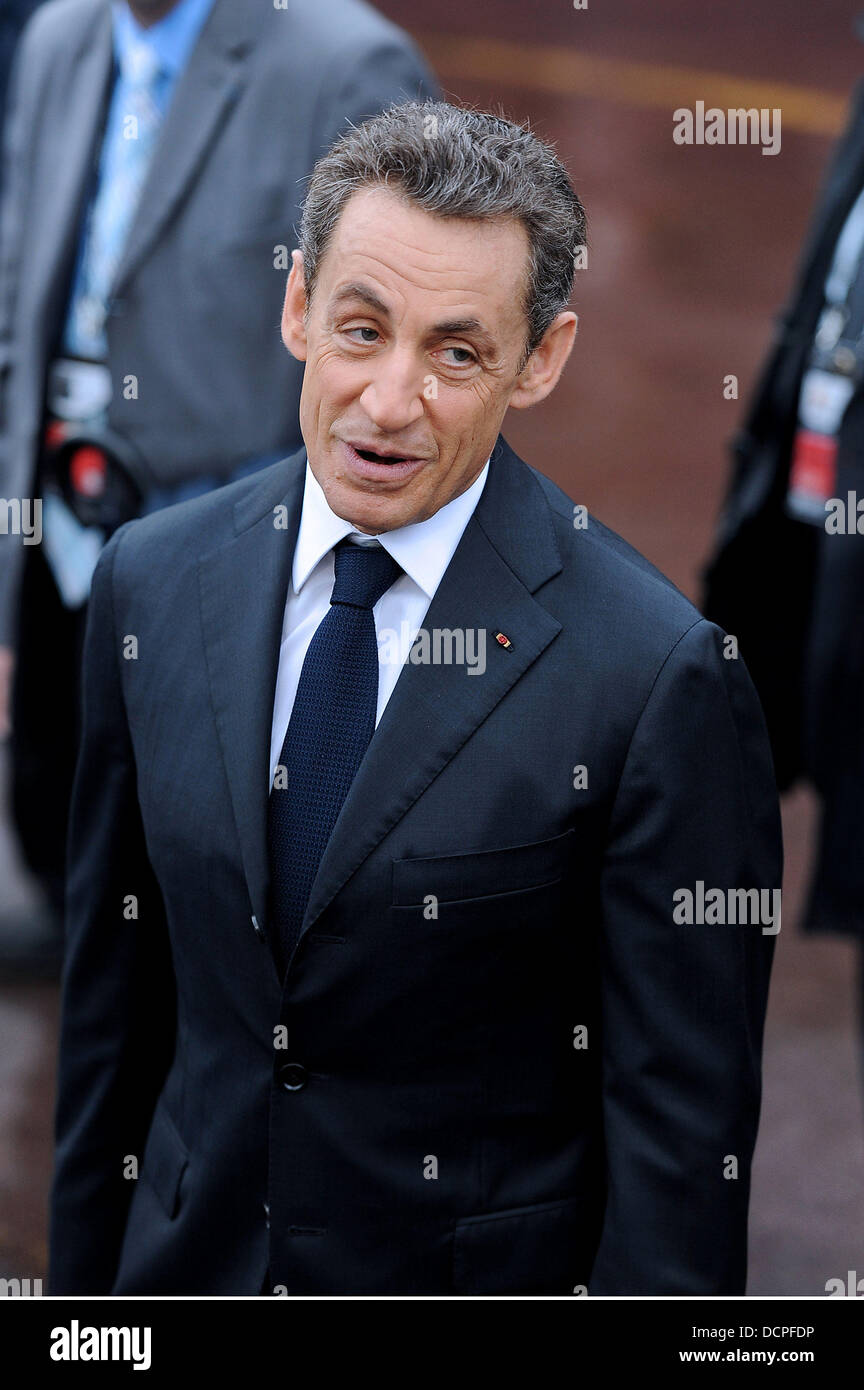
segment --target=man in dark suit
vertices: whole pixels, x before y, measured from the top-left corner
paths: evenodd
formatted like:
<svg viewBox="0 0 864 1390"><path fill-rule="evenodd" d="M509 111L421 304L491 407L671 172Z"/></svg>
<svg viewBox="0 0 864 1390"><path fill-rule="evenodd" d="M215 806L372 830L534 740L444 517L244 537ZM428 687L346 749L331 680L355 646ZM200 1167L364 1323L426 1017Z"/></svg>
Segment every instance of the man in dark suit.
<svg viewBox="0 0 864 1390"><path fill-rule="evenodd" d="M806 931L842 933L864 941L864 827L861 812L864 784L864 504L864 418L864 82L856 93L848 127L834 154L788 305L780 316L779 331L734 446L736 465L714 552L706 573L705 614L737 635L765 710L781 790L804 778L817 790L821 809L818 851L803 924Z"/></svg>
<svg viewBox="0 0 864 1390"><path fill-rule="evenodd" d="M88 621L83 742L74 791L51 1247L53 1293L718 1294L744 1290L750 1167L759 1114L761 1042L782 864L776 795L761 711L743 664L666 578L510 450L499 431L507 409L536 405L554 389L574 342L575 316L567 307L584 216L562 164L532 133L499 118L435 103L404 105L351 131L316 165L283 309L283 341L305 368L300 414L305 448L250 479L121 528L99 558Z"/></svg>
<svg viewBox="0 0 864 1390"><path fill-rule="evenodd" d="M216 486L285 455L301 443L297 417L301 372L277 341L281 289L305 181L317 157L346 125L432 86L427 70L407 36L358 0L270 3L234 0L57 0L37 12L22 38L10 103L0 256L0 490L4 498L41 500L41 545L22 543L21 534L0 534L0 731L12 727L13 805L23 851L59 916L62 912L64 848L76 742L80 647L90 578L101 544L122 521Z"/></svg>

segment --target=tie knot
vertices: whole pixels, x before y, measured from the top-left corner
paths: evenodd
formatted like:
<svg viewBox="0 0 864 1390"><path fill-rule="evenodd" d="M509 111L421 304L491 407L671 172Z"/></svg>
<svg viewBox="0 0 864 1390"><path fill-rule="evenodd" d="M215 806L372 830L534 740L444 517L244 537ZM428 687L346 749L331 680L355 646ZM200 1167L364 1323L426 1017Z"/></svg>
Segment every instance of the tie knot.
<svg viewBox="0 0 864 1390"><path fill-rule="evenodd" d="M121 59L121 67L124 80L135 89L151 90L160 71L160 60L155 50L145 41L130 46Z"/></svg>
<svg viewBox="0 0 864 1390"><path fill-rule="evenodd" d="M331 597L331 604L343 604L368 609L372 608L403 571L401 567L381 545L362 545L353 543L346 538L337 544L334 550L335 580Z"/></svg>

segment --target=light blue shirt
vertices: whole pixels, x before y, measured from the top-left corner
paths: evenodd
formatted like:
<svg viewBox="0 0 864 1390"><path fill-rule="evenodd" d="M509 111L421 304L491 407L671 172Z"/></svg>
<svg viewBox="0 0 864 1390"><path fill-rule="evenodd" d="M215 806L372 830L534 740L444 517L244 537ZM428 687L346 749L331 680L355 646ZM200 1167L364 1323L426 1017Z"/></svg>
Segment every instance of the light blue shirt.
<svg viewBox="0 0 864 1390"><path fill-rule="evenodd" d="M127 3L119 1L113 5L114 52L118 67L122 67L124 57L134 45L144 42L154 49L164 74L157 97L162 110L166 110L177 79L183 71L215 0L182 0L163 18L148 28L142 27L133 16ZM106 138L112 134L111 116L117 116L116 101L112 101L112 108L106 129Z"/></svg>
<svg viewBox="0 0 864 1390"><path fill-rule="evenodd" d="M214 0L182 0L163 18L148 28L142 27L133 16L127 3L118 1L112 8L115 79L106 121L99 162L99 180L111 178L118 150L122 148L124 122L128 119L128 84L123 75L129 68L129 57L133 49L146 45L155 53L160 72L151 95L163 117L167 111L178 79L184 70L204 24L211 12ZM88 222L85 218L80 234L75 271L64 337L64 351L71 356L90 356L96 354L95 341L102 338L101 349L104 353L104 340L101 333L81 336L76 329L71 307L86 290L82 274Z"/></svg>

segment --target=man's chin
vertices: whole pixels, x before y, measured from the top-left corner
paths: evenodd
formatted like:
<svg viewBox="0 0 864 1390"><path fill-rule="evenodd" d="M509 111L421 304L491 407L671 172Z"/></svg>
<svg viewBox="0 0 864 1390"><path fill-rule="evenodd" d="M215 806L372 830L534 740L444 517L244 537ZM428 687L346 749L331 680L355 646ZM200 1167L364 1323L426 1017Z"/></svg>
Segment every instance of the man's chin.
<svg viewBox="0 0 864 1390"><path fill-rule="evenodd" d="M393 530L409 524L418 518L411 513L419 512L419 507L412 508L404 496L397 499L386 493L350 483L340 479L324 488L326 499L332 511L361 531L371 534Z"/></svg>
<svg viewBox="0 0 864 1390"><path fill-rule="evenodd" d="M341 469L339 475L319 480L329 506L334 513L363 531L374 533L396 529L420 519L426 514L423 510L422 499L411 485L412 478L405 478L400 482L357 477Z"/></svg>

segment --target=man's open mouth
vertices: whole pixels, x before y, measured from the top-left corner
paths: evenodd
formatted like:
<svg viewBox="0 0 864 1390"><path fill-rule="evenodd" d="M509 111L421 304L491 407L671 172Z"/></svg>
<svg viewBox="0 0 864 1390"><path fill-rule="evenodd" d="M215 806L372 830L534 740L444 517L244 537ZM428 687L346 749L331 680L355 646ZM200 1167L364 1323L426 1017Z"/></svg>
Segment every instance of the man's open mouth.
<svg viewBox="0 0 864 1390"><path fill-rule="evenodd" d="M376 449L342 440L342 445L349 469L355 476L385 486L389 483L399 485L425 468L428 461L427 457Z"/></svg>
<svg viewBox="0 0 864 1390"><path fill-rule="evenodd" d="M407 455L385 454L369 449L359 448L352 446L357 454L368 462L384 464L389 464L405 462L414 457Z"/></svg>

